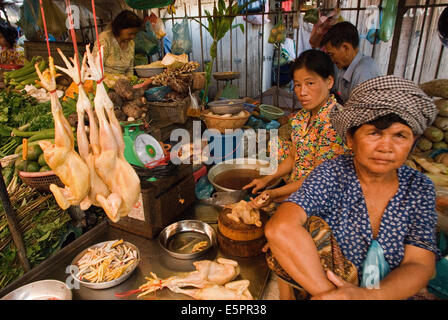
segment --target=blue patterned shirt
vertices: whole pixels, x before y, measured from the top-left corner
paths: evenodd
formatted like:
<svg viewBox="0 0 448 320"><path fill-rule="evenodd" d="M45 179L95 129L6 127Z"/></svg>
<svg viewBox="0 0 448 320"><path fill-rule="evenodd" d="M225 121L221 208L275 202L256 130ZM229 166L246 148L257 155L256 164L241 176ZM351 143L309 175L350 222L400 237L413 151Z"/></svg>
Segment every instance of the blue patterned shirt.
<svg viewBox="0 0 448 320"><path fill-rule="evenodd" d="M361 186L356 174L352 155L342 155L335 159L326 161L310 173L300 189L291 195L286 201L292 202L303 208L308 216L318 216L325 220L331 228L340 247L345 257L352 262L358 268L359 280L362 276L362 264L366 257L373 238L370 220ZM383 250L385 258L392 270L399 266L404 256L404 247L408 244L428 250L439 256L439 252L436 242L435 228L437 221L437 215L435 211L435 191L432 181L423 174L407 166L401 166L398 170L399 187L397 192L389 202L383 215L377 239Z"/></svg>

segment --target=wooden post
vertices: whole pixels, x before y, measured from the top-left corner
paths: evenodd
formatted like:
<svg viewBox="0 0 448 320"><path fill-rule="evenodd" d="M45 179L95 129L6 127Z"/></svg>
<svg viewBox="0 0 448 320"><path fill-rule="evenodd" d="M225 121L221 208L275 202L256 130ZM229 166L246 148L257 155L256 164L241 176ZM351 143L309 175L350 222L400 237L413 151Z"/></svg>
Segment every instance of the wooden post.
<svg viewBox="0 0 448 320"><path fill-rule="evenodd" d="M5 211L8 224L15 246L17 247L19 259L25 271L26 272L30 270L31 268L28 261L26 256L26 252L23 240L19 230L18 230L16 218L15 213L11 204L7 190L1 170L1 163L0 165L0 198L2 202Z"/></svg>

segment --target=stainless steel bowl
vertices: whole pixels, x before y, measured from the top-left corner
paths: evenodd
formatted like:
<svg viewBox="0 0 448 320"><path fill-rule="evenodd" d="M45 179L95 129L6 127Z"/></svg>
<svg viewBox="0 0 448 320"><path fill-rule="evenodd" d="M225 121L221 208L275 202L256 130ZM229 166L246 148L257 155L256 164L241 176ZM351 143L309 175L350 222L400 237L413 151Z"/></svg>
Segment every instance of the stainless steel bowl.
<svg viewBox="0 0 448 320"><path fill-rule="evenodd" d="M211 111L215 114L221 115L228 114L235 114L240 112L240 111L244 110L244 105L245 101L241 99L228 99L224 100L221 100L215 101L208 103L208 105Z"/></svg>
<svg viewBox="0 0 448 320"><path fill-rule="evenodd" d="M160 233L159 238L159 242L162 248L170 255L176 258L181 259L193 259L198 257L204 254L211 248L217 244L217 238L215 230L208 224L198 220L183 220L172 224L168 226ZM192 232L199 233L206 236L208 240L208 246L204 249L198 252L192 253L181 253L177 251L170 250L169 245L170 240L175 236L187 232Z"/></svg>
<svg viewBox="0 0 448 320"><path fill-rule="evenodd" d="M80 280L76 276L76 271L75 273L76 268L71 268L71 274L74 279L81 284L86 287L93 289L104 289L113 287L119 285L130 277L132 273L137 267L139 263L140 259L140 252L136 246L128 242L124 241L123 243L129 247L137 252L137 259L136 263L125 271L120 277L111 281L97 283ZM115 241L107 241L96 244L84 250L77 255L72 261L71 265L75 265L89 249L94 249L92 248L100 247L109 242L116 242Z"/></svg>
<svg viewBox="0 0 448 320"><path fill-rule="evenodd" d="M208 174L208 178L210 182L215 187L216 191L220 191L233 192L238 190L226 188L215 183L215 179L218 175L224 172L232 170L245 169L255 169L259 170L263 168L268 169L269 167L269 162L262 160L257 159L255 163L253 163L254 160L246 158L242 158L238 159L232 159L224 161L214 166L209 170ZM265 188L270 189L277 187L281 181L281 177Z"/></svg>
<svg viewBox="0 0 448 320"><path fill-rule="evenodd" d="M2 300L72 300L72 293L65 283L57 280L42 280L25 285L9 293L2 298Z"/></svg>

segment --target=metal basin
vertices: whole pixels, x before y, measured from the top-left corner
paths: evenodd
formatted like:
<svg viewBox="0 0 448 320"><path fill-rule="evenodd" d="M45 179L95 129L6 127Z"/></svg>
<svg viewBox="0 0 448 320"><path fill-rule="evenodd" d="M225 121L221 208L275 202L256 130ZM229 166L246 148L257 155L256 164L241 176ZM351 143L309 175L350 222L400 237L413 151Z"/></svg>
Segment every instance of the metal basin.
<svg viewBox="0 0 448 320"><path fill-rule="evenodd" d="M65 283L57 280L42 280L25 285L11 292L3 297L2 300L72 300L72 293Z"/></svg>
<svg viewBox="0 0 448 320"><path fill-rule="evenodd" d="M124 244L137 252L137 261L130 267L126 270L124 272L119 278L110 281L102 282L97 282L99 283L84 281L77 278L75 274L76 272L71 267L71 274L74 280L78 282L84 286L88 288L95 289L103 289L110 288L116 286L120 284L129 278L138 265L141 257L138 248L134 245L124 240L123 244ZM94 245L84 250L77 255L70 264L74 266L84 255L88 250L93 248L100 247L109 242L116 242L114 241L106 241Z"/></svg>
<svg viewBox="0 0 448 320"><path fill-rule="evenodd" d="M244 105L245 101L241 99L228 99L224 100L221 100L215 101L208 103L208 105L211 111L215 114L221 115L228 114L235 114L240 112L240 111L244 110Z"/></svg>
<svg viewBox="0 0 448 320"><path fill-rule="evenodd" d="M211 248L217 244L217 239L215 230L208 224L198 220L182 220L166 227L159 235L159 242L162 248L170 255L179 259L194 259L204 254ZM207 241L208 243L204 249L198 252L191 252L191 248L200 241Z"/></svg>
<svg viewBox="0 0 448 320"><path fill-rule="evenodd" d="M255 160L257 162L252 163L254 160L250 159L250 163L248 158L244 159L232 159L224 161L214 166L209 170L208 174L208 178L217 191L233 192L241 189L233 189L227 188L216 183L215 178L219 175L225 172L233 170L240 170L244 169L253 170L259 170L262 168L269 168L269 162L262 160ZM274 188L280 184L282 178L278 178L278 179L270 183L265 189L270 189Z"/></svg>

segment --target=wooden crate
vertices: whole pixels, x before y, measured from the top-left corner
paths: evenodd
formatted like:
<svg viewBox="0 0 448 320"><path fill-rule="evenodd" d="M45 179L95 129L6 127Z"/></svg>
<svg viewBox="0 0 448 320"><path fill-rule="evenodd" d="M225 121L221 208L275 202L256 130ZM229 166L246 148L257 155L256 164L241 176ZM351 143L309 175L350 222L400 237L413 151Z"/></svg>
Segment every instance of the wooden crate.
<svg viewBox="0 0 448 320"><path fill-rule="evenodd" d="M50 48L51 54L54 60L55 65L57 65L65 67L65 64L57 51L57 48L61 49L61 50L67 58L74 56L74 48L73 43L69 42L61 42L50 42ZM27 60L31 60L33 56L41 56L47 59L48 57L48 52L47 45L45 41L25 41L23 47L24 45L24 50L25 56ZM86 44L82 43L77 43L81 62L85 51Z"/></svg>
<svg viewBox="0 0 448 320"><path fill-rule="evenodd" d="M156 237L166 226L178 220L180 216L184 214L195 202L195 183L191 165L181 165L177 174L168 178L159 179L154 182L142 181L141 190L141 196L133 211L128 216L121 218L118 223L109 222L114 227L151 239Z"/></svg>

